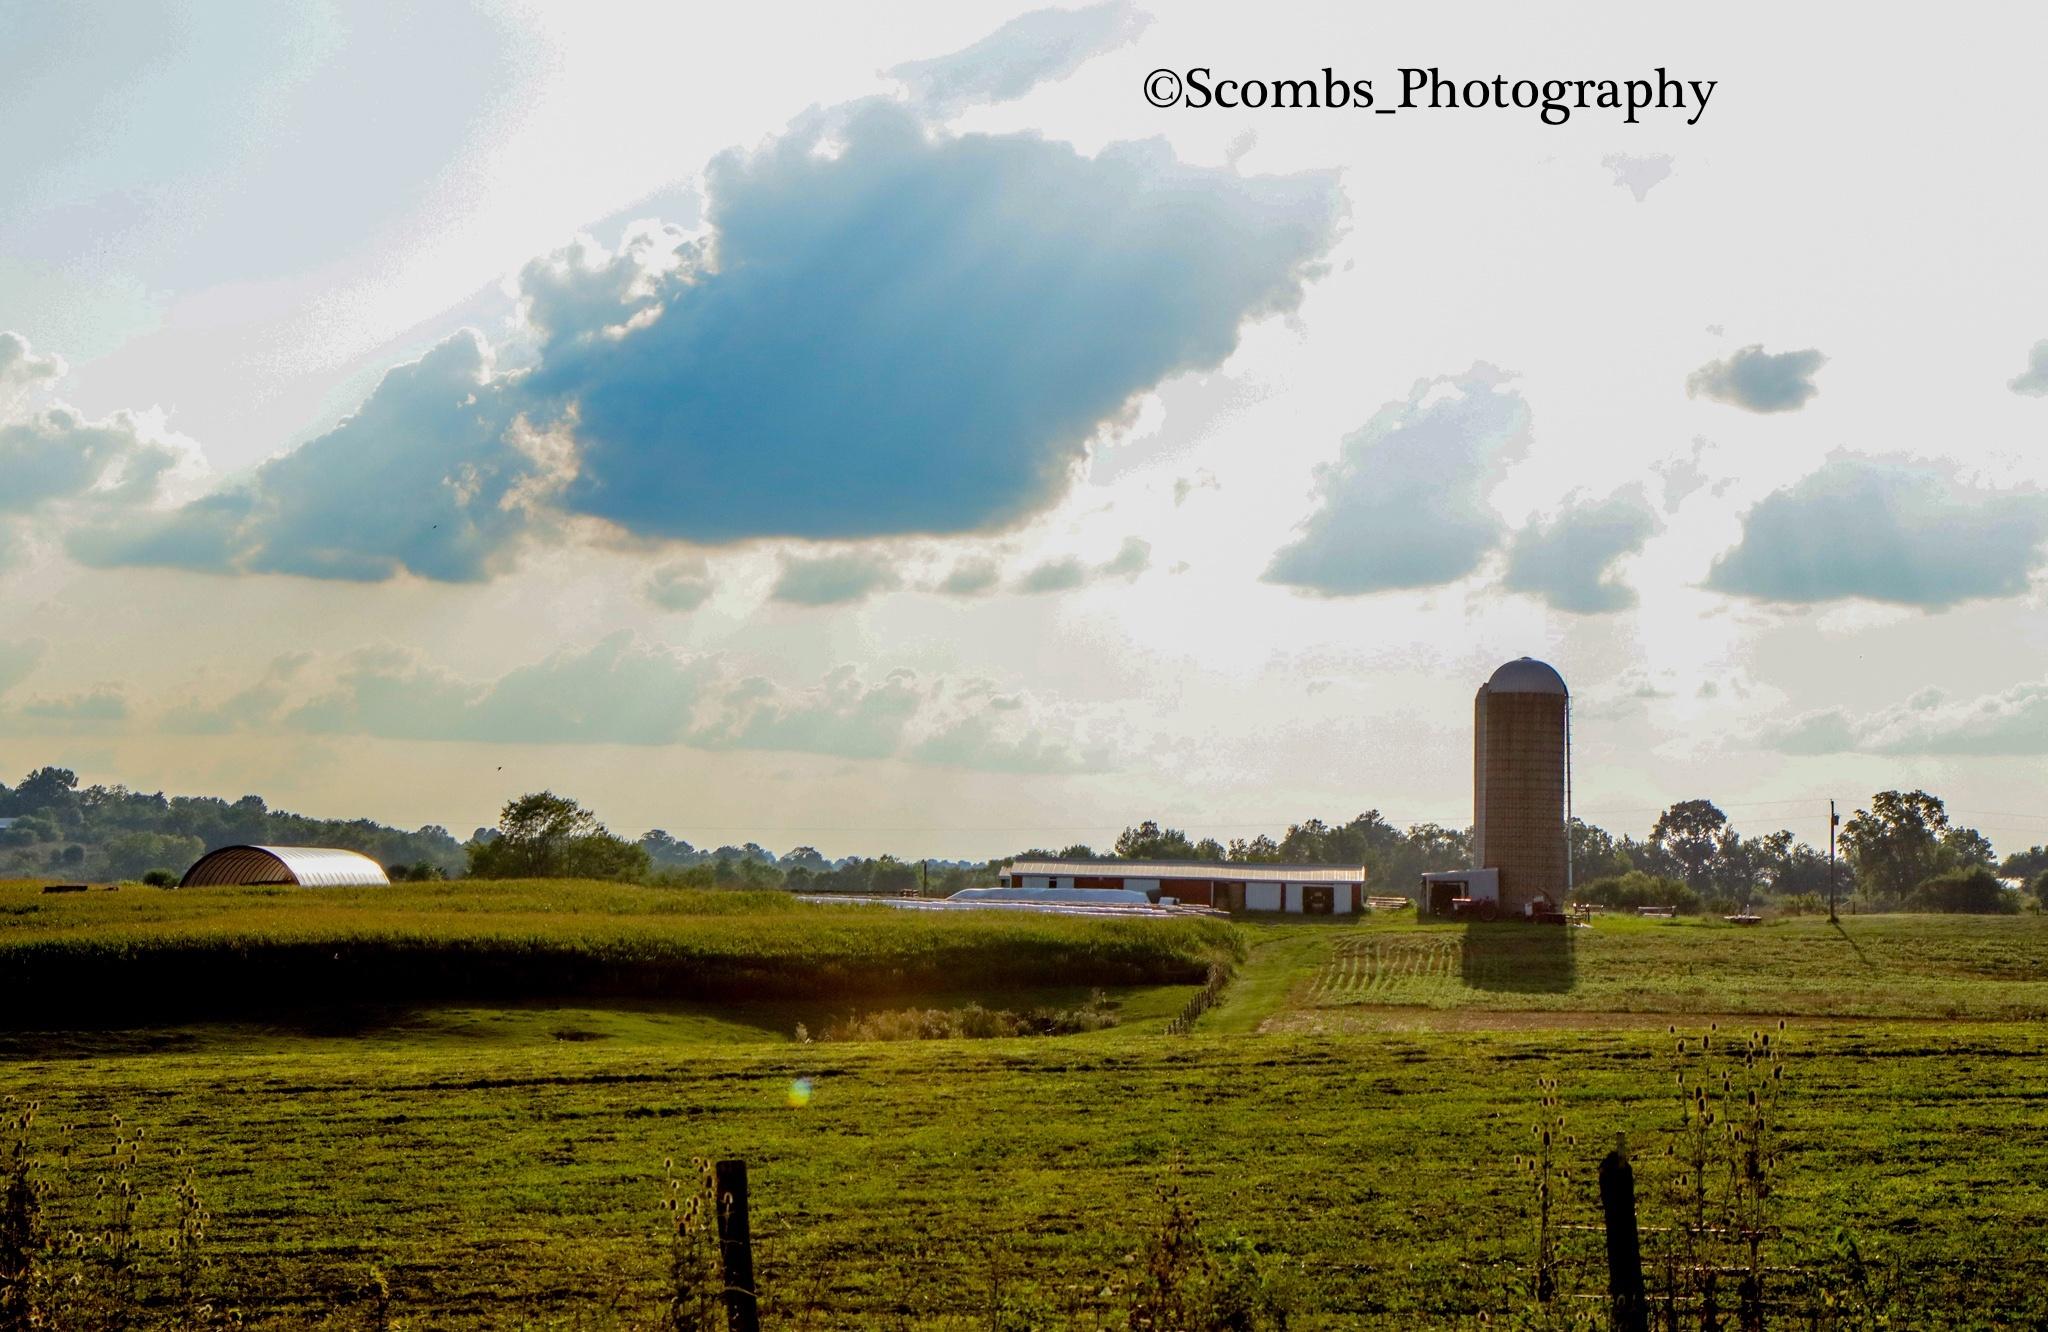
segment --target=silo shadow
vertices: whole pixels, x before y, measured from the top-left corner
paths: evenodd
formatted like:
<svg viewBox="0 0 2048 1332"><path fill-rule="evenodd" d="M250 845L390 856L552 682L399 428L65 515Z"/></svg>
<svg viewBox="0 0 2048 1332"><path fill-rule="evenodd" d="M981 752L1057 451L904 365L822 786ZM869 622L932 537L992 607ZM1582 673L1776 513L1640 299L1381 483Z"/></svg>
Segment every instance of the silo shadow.
<svg viewBox="0 0 2048 1332"><path fill-rule="evenodd" d="M1567 993L1576 988L1575 929L1569 926L1503 921L1490 923L1474 922L1466 924L1462 950L1462 977L1466 985L1477 990L1522 993Z"/></svg>

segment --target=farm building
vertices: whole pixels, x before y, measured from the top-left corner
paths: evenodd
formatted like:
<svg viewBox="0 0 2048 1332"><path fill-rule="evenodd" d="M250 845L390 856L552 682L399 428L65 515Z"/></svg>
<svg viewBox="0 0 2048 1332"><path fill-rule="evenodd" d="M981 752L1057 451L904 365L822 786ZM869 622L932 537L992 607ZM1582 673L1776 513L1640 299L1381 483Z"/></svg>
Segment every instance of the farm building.
<svg viewBox="0 0 2048 1332"><path fill-rule="evenodd" d="M1363 903L1366 872L1362 866L1348 867L1172 861L1135 861L1076 859L1019 859L999 875L1004 888L1129 890L1144 894L1148 900L1169 900L1231 911L1265 911L1339 915L1359 911Z"/></svg>
<svg viewBox="0 0 2048 1332"><path fill-rule="evenodd" d="M1475 697L1473 866L1424 876L1422 910L1431 914L1448 914L1456 902L1483 915L1524 916L1540 903L1559 910L1568 900L1572 884L1566 832L1569 814L1569 694L1561 675L1546 663L1526 657L1499 666Z"/></svg>
<svg viewBox="0 0 2048 1332"><path fill-rule="evenodd" d="M340 887L388 885L389 880L384 870L373 859L353 851L332 848L280 847L237 845L212 850L193 864L181 878L179 887L290 884L308 887Z"/></svg>

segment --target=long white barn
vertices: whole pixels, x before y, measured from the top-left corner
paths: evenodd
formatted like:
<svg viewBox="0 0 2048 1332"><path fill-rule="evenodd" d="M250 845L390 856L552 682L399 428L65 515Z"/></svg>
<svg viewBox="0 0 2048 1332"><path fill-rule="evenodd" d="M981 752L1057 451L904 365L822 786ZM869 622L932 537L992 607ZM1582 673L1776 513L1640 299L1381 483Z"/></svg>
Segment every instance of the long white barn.
<svg viewBox="0 0 2048 1332"><path fill-rule="evenodd" d="M1051 889L1125 889L1143 893L1150 899L1171 898L1179 902L1227 910L1316 914L1349 914L1363 908L1366 873L1364 867L1173 861L1136 861L1054 858L1017 860L999 875L1003 887Z"/></svg>

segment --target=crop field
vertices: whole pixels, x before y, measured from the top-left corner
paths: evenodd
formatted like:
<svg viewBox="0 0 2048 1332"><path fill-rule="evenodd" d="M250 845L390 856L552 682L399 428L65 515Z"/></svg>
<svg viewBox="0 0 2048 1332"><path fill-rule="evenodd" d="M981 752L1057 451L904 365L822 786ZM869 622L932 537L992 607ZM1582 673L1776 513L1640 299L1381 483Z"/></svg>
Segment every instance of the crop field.
<svg viewBox="0 0 2048 1332"><path fill-rule="evenodd" d="M1235 931L1213 920L1103 922L1026 913L913 913L882 906L812 906L775 893L719 893L596 884L512 882L318 891L276 888L146 889L47 895L31 888L0 889L0 1009L14 1025L54 1025L322 1004L604 994L733 1001L920 993L976 985L1128 985L1200 980L1211 958L1234 947Z"/></svg>
<svg viewBox="0 0 2048 1332"><path fill-rule="evenodd" d="M2048 1033L2036 1019L2048 941L2040 920L1889 917L1734 928L1610 921L1589 932L1493 926L1488 942L1394 917L1353 923L1255 923L1151 940L1167 957L1240 956L1229 995L1184 1038L1162 1032L1192 984L1146 983L1112 991L1124 1021L1105 1032L1023 1039L806 1043L791 1039L805 997L573 996L415 1000L307 1020L249 1010L74 1029L19 1025L0 1042L0 1093L42 1103L32 1133L54 1216L89 1222L115 1137L143 1135L132 1168L146 1257L163 1252L183 1169L211 1210L204 1289L255 1327L654 1328L666 1269L665 1179L697 1155L747 1159L768 1328L1120 1328L1164 1213L1161 1190L1184 1192L1209 1243L1237 1256L1295 1328L1552 1326L1596 1306L1567 1298L1550 1322L1530 1322L1535 1190L1526 1165L1538 1123L1560 1118L1556 1218L1566 1295L1592 1292L1599 1256L1590 1166L1623 1133L1635 1158L1650 1260L1683 1192L1678 1084L1743 1086L1745 1042L1768 1036L1784 1072L1771 1109L1773 1326L1807 1326L1827 1296L1833 1326L1958 1327L2039 1327L2048 1316ZM882 956L893 970L914 947L963 947L919 913L850 912L859 928L769 902L639 903L630 890L528 885L496 904L450 889L403 888L401 897L154 899L152 923L116 900L55 899L41 921L2 916L0 954L93 937L358 940L388 931L455 939L681 937L700 927L734 950L743 924L769 949L793 948L777 922L822 929L826 957ZM1033 982L956 975L904 1002L1068 1003L1087 993L1063 969L1111 945L1076 943L1041 918L973 917L992 951L1014 943L1042 966ZM1500 960L1572 935L1569 973ZM859 987L832 1001L884 1007L897 999Z"/></svg>

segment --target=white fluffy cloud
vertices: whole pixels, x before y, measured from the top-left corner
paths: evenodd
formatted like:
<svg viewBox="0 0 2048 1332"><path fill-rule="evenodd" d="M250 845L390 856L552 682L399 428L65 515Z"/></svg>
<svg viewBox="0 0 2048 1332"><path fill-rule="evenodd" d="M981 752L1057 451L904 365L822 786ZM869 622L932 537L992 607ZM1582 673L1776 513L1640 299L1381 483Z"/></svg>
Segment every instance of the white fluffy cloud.
<svg viewBox="0 0 2048 1332"><path fill-rule="evenodd" d="M1531 522L1511 542L1503 584L1508 590L1538 596L1556 609L1581 615L1620 611L1636 604L1636 592L1617 580L1614 566L1624 557L1637 551L1662 525L1639 486L1631 486L1598 501L1575 497L1553 516Z"/></svg>
<svg viewBox="0 0 2048 1332"><path fill-rule="evenodd" d="M1707 585L1718 591L1768 602L1803 604L1853 598L1936 610L1974 599L2012 596L2024 592L2043 559L2042 542L2048 538L2048 494L2032 489L1992 489L1969 483L1948 464L1838 453L1817 471L1761 500L1744 516L1741 542L1713 563Z"/></svg>
<svg viewBox="0 0 2048 1332"><path fill-rule="evenodd" d="M1701 396L1759 414L1797 411L1819 392L1811 377L1826 363L1826 357L1816 349L1767 354L1760 344L1751 344L1720 360L1712 361L1690 374L1686 383L1688 396Z"/></svg>
<svg viewBox="0 0 2048 1332"><path fill-rule="evenodd" d="M1274 555L1264 579L1324 596L1345 596L1443 584L1471 574L1502 539L1504 524L1488 497L1506 467L1527 452L1530 423L1528 407L1505 371L1480 363L1461 374L1416 382L1406 400L1386 404L1368 423L1342 441L1337 459L1316 469L1313 509L1294 541Z"/></svg>

